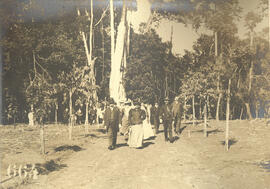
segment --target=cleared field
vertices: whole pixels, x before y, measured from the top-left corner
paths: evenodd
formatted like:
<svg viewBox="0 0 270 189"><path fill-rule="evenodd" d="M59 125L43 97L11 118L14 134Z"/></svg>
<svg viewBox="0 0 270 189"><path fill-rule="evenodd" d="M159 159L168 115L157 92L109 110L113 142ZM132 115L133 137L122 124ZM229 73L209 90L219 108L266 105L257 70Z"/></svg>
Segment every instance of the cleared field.
<svg viewBox="0 0 270 189"><path fill-rule="evenodd" d="M47 154L43 157L40 153L39 136L39 129L26 127L21 125L16 127L1 127L1 157L2 163L1 172L2 178L6 177L6 170L9 164L38 163L40 175L37 180L33 180L23 183L17 178L3 183L3 188L7 182L16 188L140 188L197 188L201 189L222 188L270 188L269 162L270 158L270 140L269 136L270 128L265 120L243 121L235 120L230 123L230 149L227 153L224 148L225 128L225 122L209 121L208 138L203 138L203 123L199 123L193 127L191 123L183 123L181 136L172 144L164 142L163 132L161 132L153 139L144 141L144 149L130 149L122 136L118 136L118 148L112 151L108 151L106 134L96 126L91 127L89 134L85 138L83 126L74 128L73 140L69 142L67 126L61 125L49 125L45 127L46 149ZM189 138L188 130L192 131Z"/></svg>

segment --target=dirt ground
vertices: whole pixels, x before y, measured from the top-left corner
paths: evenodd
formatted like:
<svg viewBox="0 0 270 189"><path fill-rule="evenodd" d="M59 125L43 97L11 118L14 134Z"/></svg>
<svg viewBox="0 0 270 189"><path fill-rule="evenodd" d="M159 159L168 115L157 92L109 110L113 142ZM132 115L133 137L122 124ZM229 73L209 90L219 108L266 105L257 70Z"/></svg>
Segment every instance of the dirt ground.
<svg viewBox="0 0 270 189"><path fill-rule="evenodd" d="M173 144L165 142L163 132L159 133L154 139L144 141L144 149L132 149L127 146L123 136L118 136L118 147L112 151L107 150L108 141L106 134L97 126L93 126L90 130L89 135L84 136L84 128L77 127L74 129L73 140L69 142L67 127L62 125L50 125L45 128L46 148L47 155L43 156L39 154L39 128L31 128L21 125L16 128L4 126L0 128L1 146L1 176L2 188L38 189L53 188L76 188L105 189L109 188L146 189L162 189L166 188L179 189L187 189L191 188L200 189L237 189L241 188L248 189L270 189L270 139L269 135L270 127L265 120L244 121L236 120L230 122L230 150L226 152L223 144L225 136L225 122L209 121L208 138L203 138L203 123L194 126L190 123L183 123L181 136ZM40 173L37 180L22 181L17 177L6 181L6 169L10 163L15 165L37 163Z"/></svg>

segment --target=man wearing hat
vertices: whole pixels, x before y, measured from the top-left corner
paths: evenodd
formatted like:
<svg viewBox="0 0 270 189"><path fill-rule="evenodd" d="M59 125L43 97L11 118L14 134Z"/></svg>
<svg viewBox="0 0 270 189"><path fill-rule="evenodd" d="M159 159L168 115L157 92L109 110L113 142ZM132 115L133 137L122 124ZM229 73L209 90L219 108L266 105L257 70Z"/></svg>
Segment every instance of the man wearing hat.
<svg viewBox="0 0 270 189"><path fill-rule="evenodd" d="M108 149L111 150L115 149L116 145L117 137L117 133L119 130L119 120L120 114L119 110L116 106L116 104L113 99L110 99L110 106L107 107L104 114L104 124L106 128L108 135L109 141L109 145Z"/></svg>
<svg viewBox="0 0 270 189"><path fill-rule="evenodd" d="M181 120L182 114L182 110L181 105L179 101L179 97L175 97L175 99L172 105L173 118L174 124L173 123L174 127L174 130L177 135L181 134L180 133Z"/></svg>
<svg viewBox="0 0 270 189"><path fill-rule="evenodd" d="M160 114L160 115L162 118L164 130L165 141L171 141L169 142L173 143L172 130L173 112L172 114L171 104L170 106L168 97L164 99L165 104L161 107ZM168 136L169 134L169 138L168 140Z"/></svg>

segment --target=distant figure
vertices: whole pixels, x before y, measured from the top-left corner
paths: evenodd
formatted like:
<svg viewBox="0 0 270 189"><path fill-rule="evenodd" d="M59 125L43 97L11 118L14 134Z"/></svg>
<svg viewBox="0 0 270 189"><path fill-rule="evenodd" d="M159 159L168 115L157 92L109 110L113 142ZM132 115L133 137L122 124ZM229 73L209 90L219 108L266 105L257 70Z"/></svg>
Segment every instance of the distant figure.
<svg viewBox="0 0 270 189"><path fill-rule="evenodd" d="M70 118L69 120L69 124L71 124L71 126L75 126L76 124L77 118L76 114L73 113Z"/></svg>
<svg viewBox="0 0 270 189"><path fill-rule="evenodd" d="M104 116L104 124L106 128L108 135L109 140L109 144L108 149L111 150L115 149L116 148L117 134L118 130L119 132L119 114L120 114L119 110L116 106L116 104L112 98L110 101L110 106L106 108Z"/></svg>
<svg viewBox="0 0 270 189"><path fill-rule="evenodd" d="M142 148L143 144L143 125L143 121L146 117L146 115L145 111L140 108L140 103L138 102L134 102L135 108L131 109L129 112L129 123L130 127L128 143L129 147L136 148Z"/></svg>
<svg viewBox="0 0 270 189"><path fill-rule="evenodd" d="M151 124L153 124L155 129L155 134L158 134L160 122L160 117L159 119L160 113L160 109L158 103L155 103L155 105L151 107L151 111L150 109L151 113L150 118Z"/></svg>
<svg viewBox="0 0 270 189"><path fill-rule="evenodd" d="M169 104L169 100L167 97L164 102L166 103L162 106L162 107L160 111L160 116L161 114L164 130L165 141L171 141L169 142L173 143L172 130L172 126L173 114L171 108L171 106ZM168 137L168 133L169 135L169 140Z"/></svg>
<svg viewBox="0 0 270 189"><path fill-rule="evenodd" d="M29 112L28 114L29 126L34 126L34 113L33 112Z"/></svg>
<svg viewBox="0 0 270 189"><path fill-rule="evenodd" d="M179 102L179 97L175 97L175 99L172 105L172 109L173 117L174 125L173 123L175 133L178 135L180 134L180 130L181 122L182 113L181 104Z"/></svg>
<svg viewBox="0 0 270 189"><path fill-rule="evenodd" d="M82 123L82 118L83 114L80 108L79 109L76 113L77 121L79 125Z"/></svg>
<svg viewBox="0 0 270 189"><path fill-rule="evenodd" d="M32 104L31 106L31 110L28 114L29 126L34 126L34 108Z"/></svg>
<svg viewBox="0 0 270 189"><path fill-rule="evenodd" d="M104 111L105 108L103 104L102 103L98 103L97 106L96 112L97 124L103 124L104 118L104 113L105 109Z"/></svg>
<svg viewBox="0 0 270 189"><path fill-rule="evenodd" d="M96 114L97 112L95 108L93 107L91 107L89 111L89 115L90 113L89 118L91 126L95 121L96 119Z"/></svg>

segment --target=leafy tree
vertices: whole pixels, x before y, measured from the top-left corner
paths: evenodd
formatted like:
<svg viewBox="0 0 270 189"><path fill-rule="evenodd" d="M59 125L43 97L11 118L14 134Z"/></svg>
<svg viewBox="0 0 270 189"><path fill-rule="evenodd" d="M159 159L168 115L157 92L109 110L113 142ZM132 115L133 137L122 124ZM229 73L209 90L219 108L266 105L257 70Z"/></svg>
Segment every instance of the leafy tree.
<svg viewBox="0 0 270 189"><path fill-rule="evenodd" d="M163 78L167 63L165 57L169 56L168 55L168 45L164 44L153 30L143 35L137 34L132 34L132 39L133 43L131 45L131 54L128 58L127 70L126 71L124 83L127 97L134 100L140 98L143 102L148 103L152 103L154 99L156 101L162 100L160 99L164 97L165 85L165 78Z"/></svg>

